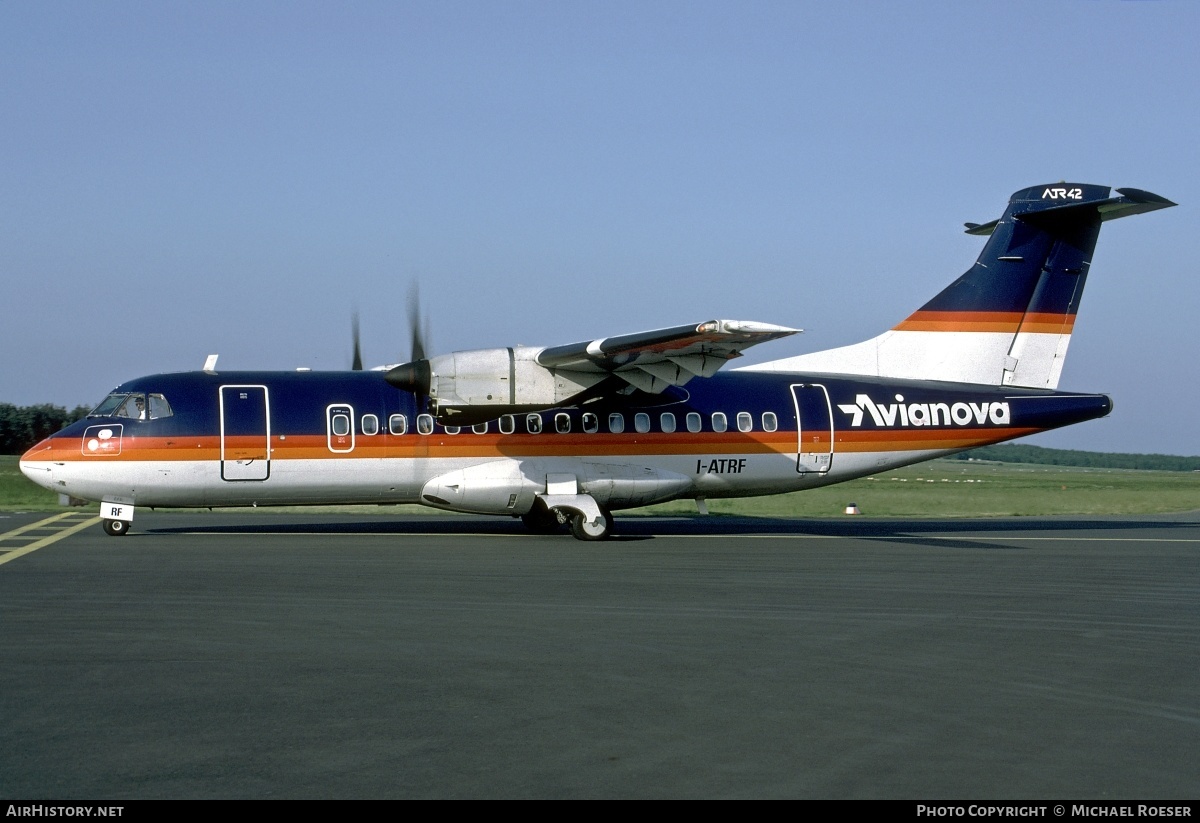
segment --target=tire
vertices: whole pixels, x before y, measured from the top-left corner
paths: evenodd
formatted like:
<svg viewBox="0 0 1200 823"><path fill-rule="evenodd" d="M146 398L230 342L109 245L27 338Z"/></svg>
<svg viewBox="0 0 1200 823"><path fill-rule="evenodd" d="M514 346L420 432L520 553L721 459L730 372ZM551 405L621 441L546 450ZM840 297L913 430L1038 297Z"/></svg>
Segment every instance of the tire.
<svg viewBox="0 0 1200 823"><path fill-rule="evenodd" d="M103 520L103 529L108 535L116 537L125 536L128 532L130 524L126 521L109 519Z"/></svg>
<svg viewBox="0 0 1200 823"><path fill-rule="evenodd" d="M576 514L571 517L570 526L572 535L577 539L584 541L599 541L608 539L611 535L614 521L611 514L605 510L602 510L603 519L598 527L589 523L582 514Z"/></svg>

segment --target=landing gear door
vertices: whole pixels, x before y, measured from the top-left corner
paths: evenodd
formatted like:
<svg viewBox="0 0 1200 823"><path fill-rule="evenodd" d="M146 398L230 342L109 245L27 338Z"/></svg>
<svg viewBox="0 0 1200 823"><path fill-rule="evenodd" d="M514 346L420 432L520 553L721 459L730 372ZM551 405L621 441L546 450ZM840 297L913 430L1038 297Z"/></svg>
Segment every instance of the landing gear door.
<svg viewBox="0 0 1200 823"><path fill-rule="evenodd" d="M791 388L796 409L798 444L797 471L801 473L827 473L831 468L833 452L833 434L831 406L827 390L822 384L793 384Z"/></svg>
<svg viewBox="0 0 1200 823"><path fill-rule="evenodd" d="M268 392L264 385L227 385L220 387L221 449L221 477L227 481L262 481L268 479L270 471L270 422Z"/></svg>

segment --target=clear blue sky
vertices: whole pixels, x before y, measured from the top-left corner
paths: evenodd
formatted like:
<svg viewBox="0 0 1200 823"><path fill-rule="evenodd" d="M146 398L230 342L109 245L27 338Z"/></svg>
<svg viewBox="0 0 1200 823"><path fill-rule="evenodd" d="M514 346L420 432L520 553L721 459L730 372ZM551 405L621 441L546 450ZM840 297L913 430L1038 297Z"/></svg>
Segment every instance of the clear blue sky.
<svg viewBox="0 0 1200 823"><path fill-rule="evenodd" d="M116 383L148 373L196 369L215 351L225 368L346 368L350 361L350 316L359 310L368 365L407 360L406 294L419 281L436 351L518 344L544 346L724 316L804 327L806 334L761 347L753 360L771 359L854 342L887 329L970 266L983 241L962 234L962 222L994 220L1016 189L1059 180L1148 189L1182 204L1178 208L1105 224L1061 387L1112 393L1112 416L1028 441L1055 447L1200 454L1196 263L1192 254L1200 189L1200 3L1184 0L1039 0L1035 2L441 2L424 3L0 2L0 274L2 281L0 403L94 404Z"/></svg>

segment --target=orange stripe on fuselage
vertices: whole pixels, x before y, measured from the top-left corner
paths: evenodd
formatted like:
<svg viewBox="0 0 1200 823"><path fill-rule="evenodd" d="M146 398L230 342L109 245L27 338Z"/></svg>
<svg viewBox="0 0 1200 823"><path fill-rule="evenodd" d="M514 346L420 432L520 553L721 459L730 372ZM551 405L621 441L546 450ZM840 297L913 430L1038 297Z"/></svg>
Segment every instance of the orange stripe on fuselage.
<svg viewBox="0 0 1200 823"><path fill-rule="evenodd" d="M1006 427L989 429L957 429L949 428L859 431L849 430L837 432L834 453L964 449L987 445L1035 433L1042 430L1029 427Z"/></svg>
<svg viewBox="0 0 1200 823"><path fill-rule="evenodd" d="M796 454L798 437L794 431L773 432L580 434L502 435L497 433L446 435L382 435L357 437L352 452L332 452L324 435L290 435L272 438L271 460L416 459L428 458L482 459L553 457L619 457L739 454ZM867 430L842 429L835 433L833 452L878 452L963 449L997 442L1037 432L1036 428L1005 427L984 429L938 428ZM91 464L150 461L215 461L221 458L219 436L183 438L125 438L119 455L84 455L78 441L54 438L27 455L29 460ZM800 449L807 454L829 452L828 432L806 431ZM242 450L232 448L227 437L226 459ZM262 437L245 438L261 450Z"/></svg>

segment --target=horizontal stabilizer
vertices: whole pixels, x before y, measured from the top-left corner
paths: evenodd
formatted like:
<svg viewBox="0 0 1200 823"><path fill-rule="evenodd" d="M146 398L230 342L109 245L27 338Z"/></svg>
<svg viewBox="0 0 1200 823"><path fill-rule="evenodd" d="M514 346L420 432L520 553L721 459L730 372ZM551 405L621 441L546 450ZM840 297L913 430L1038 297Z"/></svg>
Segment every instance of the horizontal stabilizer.
<svg viewBox="0 0 1200 823"><path fill-rule="evenodd" d="M987 236L991 235L999 223L999 218L984 224L973 223L971 222L965 223L967 234L979 236Z"/></svg>
<svg viewBox="0 0 1200 823"><path fill-rule="evenodd" d="M1113 199L1110 203L1099 206L1102 220L1106 221L1119 217L1149 212L1178 205L1172 201L1152 193L1132 188L1121 188L1116 191L1124 197Z"/></svg>
<svg viewBox="0 0 1200 823"><path fill-rule="evenodd" d="M1045 226L1063 221L1086 220L1098 214L1101 222L1175 206L1174 202L1150 192L1131 188L1117 189L1119 197L1109 197L1107 187L1061 184L1057 186L1041 186L1027 189L1014 195L1011 201L1011 217L1037 225ZM998 219L983 224L966 223L966 234L989 237L1002 221Z"/></svg>

